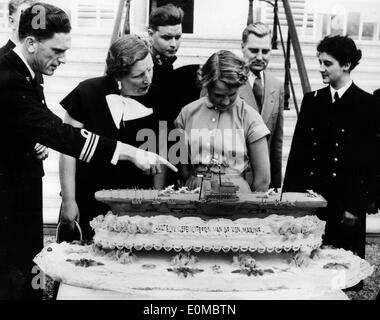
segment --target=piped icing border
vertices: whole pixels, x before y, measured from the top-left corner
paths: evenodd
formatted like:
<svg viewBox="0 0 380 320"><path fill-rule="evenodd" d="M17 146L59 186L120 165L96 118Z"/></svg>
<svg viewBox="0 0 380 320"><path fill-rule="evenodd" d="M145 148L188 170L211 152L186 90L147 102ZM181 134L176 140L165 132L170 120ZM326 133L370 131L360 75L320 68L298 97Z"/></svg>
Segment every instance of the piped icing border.
<svg viewBox="0 0 380 320"><path fill-rule="evenodd" d="M146 250L187 251L208 251L257 252L261 253L268 252L295 251L302 249L314 249L321 246L325 223L314 216L297 217L273 215L263 219L257 218L244 218L233 221L228 219L213 219L205 221L198 217L189 217L177 218L170 215L149 217L131 216L117 216L110 213L105 216L99 216L93 219L90 224L95 231L94 241L97 245L107 248Z"/></svg>

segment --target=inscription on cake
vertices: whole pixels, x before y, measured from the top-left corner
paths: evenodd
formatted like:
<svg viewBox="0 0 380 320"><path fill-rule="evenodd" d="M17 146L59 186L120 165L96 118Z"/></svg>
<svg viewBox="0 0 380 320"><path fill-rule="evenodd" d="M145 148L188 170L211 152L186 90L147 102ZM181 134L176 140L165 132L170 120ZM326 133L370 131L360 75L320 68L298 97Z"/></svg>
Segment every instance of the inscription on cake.
<svg viewBox="0 0 380 320"><path fill-rule="evenodd" d="M211 226L197 225L176 225L164 224L158 223L153 226L153 232L156 233L162 233L160 232L169 233L192 234L204 235L215 234L250 234L255 235L263 232L262 227L242 226L238 226L230 225L232 226L215 225Z"/></svg>

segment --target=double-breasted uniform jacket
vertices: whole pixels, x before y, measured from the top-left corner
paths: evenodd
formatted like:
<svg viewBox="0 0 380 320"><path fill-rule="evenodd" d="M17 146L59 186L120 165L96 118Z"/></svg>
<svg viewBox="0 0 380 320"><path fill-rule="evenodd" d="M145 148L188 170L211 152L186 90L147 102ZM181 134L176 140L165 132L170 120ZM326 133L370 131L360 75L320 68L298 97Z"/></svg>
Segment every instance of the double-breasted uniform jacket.
<svg viewBox="0 0 380 320"><path fill-rule="evenodd" d="M271 133L269 137L268 145L271 169L271 182L270 186L276 188L280 188L282 183L282 157L283 135L283 126L284 120L283 116L284 104L284 91L282 83L268 72L264 70L264 98L262 106L261 115L266 125ZM240 88L240 97L259 112L260 112L255 98L253 92L252 87L248 82Z"/></svg>
<svg viewBox="0 0 380 320"><path fill-rule="evenodd" d="M11 40L7 40L9 41L1 48L0 49L0 58L16 47L15 43ZM44 81L43 77L41 73L36 73L35 75L36 85L38 89L42 95L43 97L43 92ZM30 153L34 153L34 148L30 150Z"/></svg>
<svg viewBox="0 0 380 320"><path fill-rule="evenodd" d="M8 41L4 46L0 48L0 58L6 54L10 51L14 49L16 46L14 42L10 40L8 40ZM38 83L42 86L43 86L44 80L42 74L38 73L36 73L35 78L37 82Z"/></svg>
<svg viewBox="0 0 380 320"><path fill-rule="evenodd" d="M10 51L0 59L0 143L2 150L0 157L0 202L1 206L0 217L0 297L12 298L12 292L15 292L15 297L25 294L24 298L32 298L25 293L29 290L32 296L37 291L31 289L31 279L32 259L42 247L42 181L43 171L42 162L31 155L31 151L37 142L60 152L65 153L86 162L110 162L116 149L116 141L101 137L85 130L77 129L62 123L61 119L50 111L46 106L42 87L33 79L26 65L14 51Z"/></svg>
<svg viewBox="0 0 380 320"><path fill-rule="evenodd" d="M295 191L304 192L309 189L321 194L328 202L327 208L318 211L318 215L327 222L325 239L327 243L352 250L360 255L364 255L366 210L369 203L378 201L380 191L377 178L379 170L378 154L379 146L379 103L373 96L352 84L339 100L333 103L329 86L314 92L308 93L304 96L290 151L284 182L283 191ZM360 218L357 228L347 229L342 224L342 217L345 210Z"/></svg>

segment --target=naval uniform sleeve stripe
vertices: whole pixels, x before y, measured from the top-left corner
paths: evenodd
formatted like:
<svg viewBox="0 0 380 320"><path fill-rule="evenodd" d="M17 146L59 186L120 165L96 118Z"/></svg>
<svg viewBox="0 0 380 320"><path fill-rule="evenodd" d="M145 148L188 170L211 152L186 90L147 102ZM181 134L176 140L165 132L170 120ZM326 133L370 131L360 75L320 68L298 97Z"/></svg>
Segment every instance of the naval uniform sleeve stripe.
<svg viewBox="0 0 380 320"><path fill-rule="evenodd" d="M92 148L94 144L95 138L95 136L97 135L93 134L91 136L90 142L87 149L85 153L84 161L88 163L89 161L88 159L91 152Z"/></svg>
<svg viewBox="0 0 380 320"><path fill-rule="evenodd" d="M93 145L92 146L90 151L91 151L88 157L87 158L87 162L91 162L93 156L97 147L99 141L99 137L98 135L94 135Z"/></svg>
<svg viewBox="0 0 380 320"><path fill-rule="evenodd" d="M86 141L83 148L79 158L79 160L84 161L85 156L89 145L91 140L92 134L89 132L85 130L82 130L81 133L84 138L86 138Z"/></svg>

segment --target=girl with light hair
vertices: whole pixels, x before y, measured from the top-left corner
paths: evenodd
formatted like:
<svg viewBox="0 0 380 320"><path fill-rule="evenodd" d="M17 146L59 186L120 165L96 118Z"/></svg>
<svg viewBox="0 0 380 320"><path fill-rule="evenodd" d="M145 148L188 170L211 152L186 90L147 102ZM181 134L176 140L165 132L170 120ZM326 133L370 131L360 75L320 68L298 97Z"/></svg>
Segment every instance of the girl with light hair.
<svg viewBox="0 0 380 320"><path fill-rule="evenodd" d="M260 191L267 191L270 181L269 158L266 137L269 132L260 115L238 96L239 89L248 79L248 70L244 61L228 50L221 50L211 56L203 66L201 74L203 89L205 96L189 104L183 108L175 122L176 127L185 133L189 155L189 163L182 163L182 173L187 187L194 189L201 186L201 176L210 164L215 163L221 164L222 172L222 181L228 181L239 187L241 192ZM254 173L254 179L251 188L243 176L245 171L250 164Z"/></svg>

